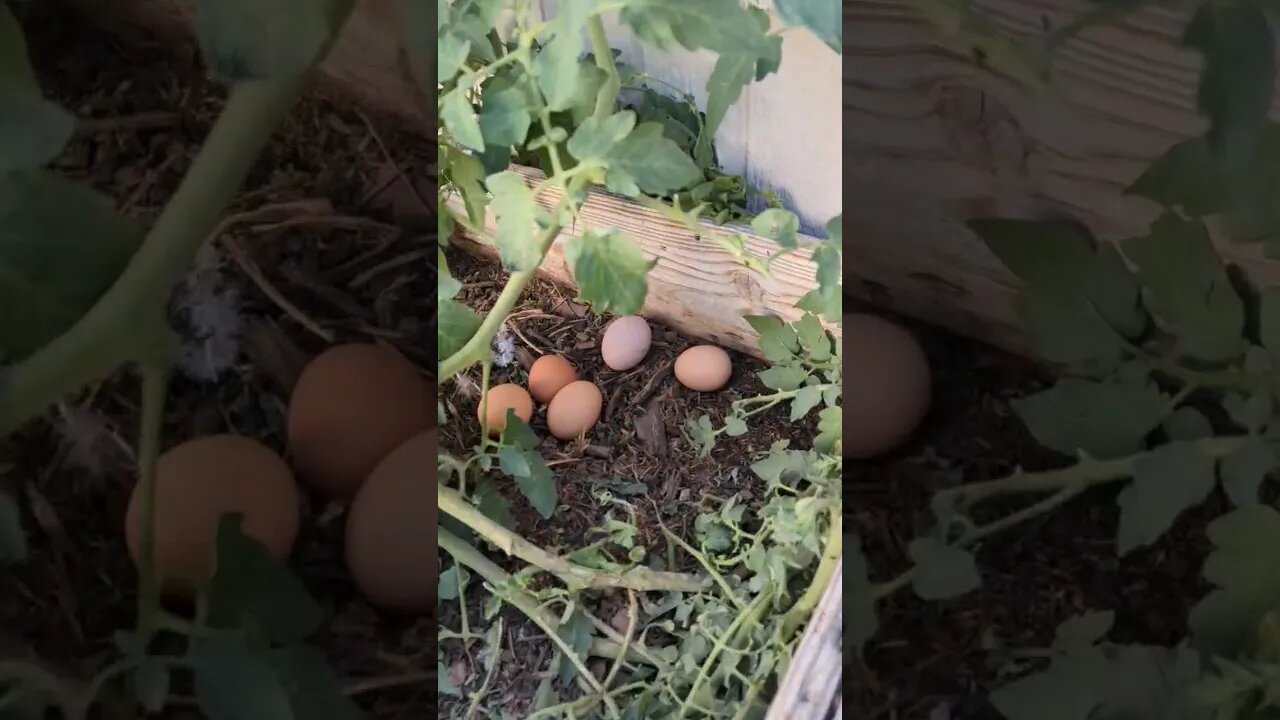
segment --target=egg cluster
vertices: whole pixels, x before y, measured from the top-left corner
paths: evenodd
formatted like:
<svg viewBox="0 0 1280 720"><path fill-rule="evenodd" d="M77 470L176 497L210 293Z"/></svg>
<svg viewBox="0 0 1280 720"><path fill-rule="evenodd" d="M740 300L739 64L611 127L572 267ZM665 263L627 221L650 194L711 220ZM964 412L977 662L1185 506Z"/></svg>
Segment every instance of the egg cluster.
<svg viewBox="0 0 1280 720"><path fill-rule="evenodd" d="M155 565L168 591L186 593L207 583L215 569L215 538L219 518L229 512L243 515L242 530L279 559L290 554L299 530L302 495L297 480L324 498L348 503L344 558L356 586L374 604L386 610L410 614L428 613L435 605L437 500L433 497L436 445L435 390L406 358L390 348L366 343L331 347L310 362L300 376L289 402L287 429L290 464L256 440L230 434L201 437L171 448L158 459L155 476ZM141 555L142 498L136 489L126 512L126 540L135 563Z"/></svg>
<svg viewBox="0 0 1280 720"><path fill-rule="evenodd" d="M526 423L532 418L534 402L547 406L547 426L552 435L562 440L571 440L587 434L599 420L603 406L603 393L594 383L579 378L575 367L561 355L544 355L535 361L529 371L528 390L510 382L491 387L477 409L477 417L495 437L504 431L508 410ZM609 323L602 336L600 347L601 357L606 366L615 371L626 371L638 366L647 355L652 343L652 329L644 318L632 315L619 317ZM699 345L687 349L676 360L673 370L678 382L695 391L710 392L722 389L732 376L732 364L728 353L715 345Z"/></svg>

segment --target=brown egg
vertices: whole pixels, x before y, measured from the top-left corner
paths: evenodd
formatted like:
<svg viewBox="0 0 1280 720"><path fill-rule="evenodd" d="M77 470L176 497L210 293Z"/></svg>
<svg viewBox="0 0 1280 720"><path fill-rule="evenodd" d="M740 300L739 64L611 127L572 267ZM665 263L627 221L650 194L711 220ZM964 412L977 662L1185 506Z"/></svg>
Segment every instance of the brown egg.
<svg viewBox="0 0 1280 720"><path fill-rule="evenodd" d="M532 416L533 402L529 393L523 388L515 384L507 383L489 388L487 407L482 401L477 407L477 419L481 419L481 413L485 413L490 434L496 436L504 430L508 409L513 410L518 418L527 423Z"/></svg>
<svg viewBox="0 0 1280 720"><path fill-rule="evenodd" d="M925 417L931 398L931 375L925 353L912 335L903 328L884 319L869 314L850 314L843 317L843 342L846 349L843 360L843 454L856 459L868 459L888 452L905 441Z"/></svg>
<svg viewBox="0 0 1280 720"><path fill-rule="evenodd" d="M578 379L576 371L571 363L562 356L556 355L544 355L534 362L529 372L529 391L535 401L544 404L550 402L554 396L558 392L565 386Z"/></svg>
<svg viewBox="0 0 1280 720"><path fill-rule="evenodd" d="M378 465L353 499L346 522L345 555L348 568L356 585L372 604L389 611L408 614L427 613L435 607L438 581L437 559L436 430L428 430L405 442Z"/></svg>
<svg viewBox="0 0 1280 720"><path fill-rule="evenodd" d="M580 380L571 383L563 388L553 399L547 409L547 427L553 435L562 440L571 440L589 431L599 419L602 410L603 398L601 391L590 381Z"/></svg>
<svg viewBox="0 0 1280 720"><path fill-rule="evenodd" d="M601 343L601 355L605 364L613 370L624 371L636 366L644 359L651 345L652 333L650 326L644 318L635 315L620 317L612 321L605 330Z"/></svg>
<svg viewBox="0 0 1280 720"><path fill-rule="evenodd" d="M222 514L243 513L242 532L264 545L271 554L281 559L289 554L297 535L300 521L300 492L286 463L272 450L249 438L233 435L216 435L198 438L170 449L158 458L155 479L155 564L168 589L188 592L206 583L214 571L217 528ZM132 558L140 566L143 514L141 489L136 485L126 511L126 543Z"/></svg>
<svg viewBox="0 0 1280 720"><path fill-rule="evenodd" d="M681 384L694 391L709 392L723 388L732 375L732 364L728 353L721 348L711 345L698 345L687 349L680 354L674 364L674 375Z"/></svg>
<svg viewBox="0 0 1280 720"><path fill-rule="evenodd" d="M370 344L349 344L331 347L313 360L304 370L292 396L288 419L288 441L293 462L302 480L330 497L351 497L376 464L399 445L433 423L436 411L430 402L430 385L409 361L391 348Z"/></svg>

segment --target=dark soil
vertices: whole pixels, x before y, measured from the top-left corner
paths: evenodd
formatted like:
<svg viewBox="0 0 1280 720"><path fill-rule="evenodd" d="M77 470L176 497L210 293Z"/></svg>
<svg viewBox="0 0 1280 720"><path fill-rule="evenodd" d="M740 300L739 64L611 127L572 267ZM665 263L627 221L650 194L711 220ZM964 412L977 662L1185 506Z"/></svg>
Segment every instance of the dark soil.
<svg viewBox="0 0 1280 720"><path fill-rule="evenodd" d="M374 340L392 344L423 367L433 366L434 240L404 231L413 214L430 217L426 206L404 209L411 192L388 187L398 168L433 185L425 170L435 157L434 147L386 123L318 99L307 99L293 112L232 204L233 219L216 238L213 262L201 281L234 301L222 324L240 329L227 366L213 381L174 374L163 435L165 448L197 435L229 431L247 435L283 452L282 423L290 389L303 362L331 342ZM136 575L123 543L123 512L134 483L138 394L135 380L124 374L62 404L50 417L0 445L0 488L22 499L32 554L26 563L4 567L0 593L0 645L19 644L76 675L89 677L112 653L112 634L134 624ZM123 211L146 225L154 219L189 167L223 102L223 89L207 80L196 50L143 36L108 37L56 2L32 4L24 13L33 59L47 95L83 119L76 137L53 169L112 196ZM357 593L341 560L343 513L312 502L290 563L326 611L326 622L314 641L327 655L349 694L377 720L425 717L433 704L435 625L426 618L393 618L374 611ZM175 327L184 328L190 297L174 304Z"/></svg>
<svg viewBox="0 0 1280 720"><path fill-rule="evenodd" d="M1208 546L1203 527L1223 511L1226 501L1216 495L1202 507L1185 514L1161 541L1120 560L1115 549L1115 489L1100 488L1041 518L986 540L976 554L984 585L979 590L946 602L924 602L904 590L879 604L880 632L868 643L863 660L846 666L844 693L853 717L869 719L994 720L1000 717L985 699L989 691L1009 680L1007 673L1028 666L1012 662L1005 649L1047 647L1059 622L1086 610L1115 610L1117 621L1109 639L1123 643L1176 644L1185 635L1187 611L1207 590L1199 571ZM1003 477L1019 466L1031 471L1066 465L1067 460L1039 447L1009 408L1009 399L1040 390L1047 379L1024 361L917 324L907 323L920 337L932 364L935 395L930 415L909 444L891 457L853 464L846 489L847 527L860 536L874 582L886 581L908 567L906 547L916 535L930 527L929 501L934 491L960 483Z"/></svg>

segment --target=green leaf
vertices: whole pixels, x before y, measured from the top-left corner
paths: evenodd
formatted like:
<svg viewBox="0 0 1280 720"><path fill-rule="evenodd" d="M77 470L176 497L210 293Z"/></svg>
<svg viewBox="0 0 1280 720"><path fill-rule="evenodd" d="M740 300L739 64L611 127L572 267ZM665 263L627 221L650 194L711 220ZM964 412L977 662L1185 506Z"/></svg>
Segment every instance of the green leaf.
<svg viewBox="0 0 1280 720"><path fill-rule="evenodd" d="M516 478L519 489L544 519L549 519L553 515L558 503L558 490L555 478L543 459L536 451L525 451L524 456L529 467L528 475Z"/></svg>
<svg viewBox="0 0 1280 720"><path fill-rule="evenodd" d="M595 0L561 0L556 15L551 22L552 38L537 56L534 63L538 82L549 107L552 111L566 110L571 106L577 94L578 86L582 80L578 57L582 50L583 40L582 29L595 4Z"/></svg>
<svg viewBox="0 0 1280 720"><path fill-rule="evenodd" d="M566 621L557 629L557 633L574 652L581 658L586 658L592 643L593 635L593 625L588 617L580 610L575 610ZM559 676L560 684L566 684L570 682L578 671L574 662L562 661Z"/></svg>
<svg viewBox="0 0 1280 720"><path fill-rule="evenodd" d="M1259 503L1259 489L1265 477L1279 465L1280 461L1266 441L1258 437L1250 437L1239 449L1223 458L1219 464L1219 472L1223 489L1236 507L1254 506Z"/></svg>
<svg viewBox="0 0 1280 720"><path fill-rule="evenodd" d="M842 22L841 5L839 0L775 0L774 6L782 19L790 25L806 27L823 42L837 53L842 53Z"/></svg>
<svg viewBox="0 0 1280 720"><path fill-rule="evenodd" d="M194 0L198 13L196 31L207 63L220 78L230 81L238 81L300 75L316 61L331 32L331 19L325 3L314 0Z"/></svg>
<svg viewBox="0 0 1280 720"><path fill-rule="evenodd" d="M478 121L486 146L494 145L503 146L523 146L531 123L528 95L523 89L510 84L493 81L495 85L486 88L482 95L482 106Z"/></svg>
<svg viewBox="0 0 1280 720"><path fill-rule="evenodd" d="M847 606L850 618L850 629L845 636L845 641L857 655L861 655L866 643L878 630L878 623L872 586L869 579L866 559L861 550L859 539L855 534L850 551L843 558L844 572L850 593Z"/></svg>
<svg viewBox="0 0 1280 720"><path fill-rule="evenodd" d="M777 242L782 248L793 249L798 247L796 236L799 231L799 218L792 212L778 208L770 208L758 215L752 220L751 225L757 233Z"/></svg>
<svg viewBox="0 0 1280 720"><path fill-rule="evenodd" d="M1268 287L1261 290L1259 301L1260 305L1259 309L1260 339L1261 343L1273 361L1280 361L1280 287Z"/></svg>
<svg viewBox="0 0 1280 720"><path fill-rule="evenodd" d="M1073 656L1055 659L1048 669L1024 677L998 688L990 693L989 702L1007 720L1090 720L1105 698L1109 679L1109 668L1100 652L1095 651L1081 657Z"/></svg>
<svg viewBox="0 0 1280 720"><path fill-rule="evenodd" d="M636 123L635 113L630 110L624 110L601 120L591 117L585 120L574 132L568 142L567 147L571 155L582 163L591 160L602 160L607 157L614 147L631 133Z"/></svg>
<svg viewBox="0 0 1280 720"><path fill-rule="evenodd" d="M20 512L16 503L11 496L6 493L0 492L0 562L18 562L27 559L28 549L25 532L22 525Z"/></svg>
<svg viewBox="0 0 1280 720"><path fill-rule="evenodd" d="M343 692L342 681L331 668L323 654L313 648L302 646L295 646L273 651L268 660L288 698L295 718L310 720L362 720L366 716L355 703Z"/></svg>
<svg viewBox="0 0 1280 720"><path fill-rule="evenodd" d="M1130 378L1104 382L1098 382L1075 378L1064 378L1048 390L1012 401L1012 407L1036 439L1043 445L1064 454L1073 456L1081 450L1096 458L1108 459L1131 454L1143 448L1145 436L1161 423L1168 412L1168 399L1154 383L1142 378Z"/></svg>
<svg viewBox="0 0 1280 720"><path fill-rule="evenodd" d="M1081 654L1096 645L1113 627L1115 616L1114 611L1097 611L1085 613L1069 618L1058 626L1053 644L1053 650L1069 654Z"/></svg>
<svg viewBox="0 0 1280 720"><path fill-rule="evenodd" d="M467 86L461 82L455 89L445 94L441 99L439 118L453 137L460 145L478 152L484 151L486 146L478 118L472 105L466 96Z"/></svg>
<svg viewBox="0 0 1280 720"><path fill-rule="evenodd" d="M725 433L732 437L737 437L746 434L749 429L745 421L740 417L732 415L726 418Z"/></svg>
<svg viewBox="0 0 1280 720"><path fill-rule="evenodd" d="M323 613L301 583L282 561L276 559L256 540L245 535L242 530L243 516L237 513L224 515L218 523L216 550L216 571L207 589L209 627L224 629L248 629L263 633L268 640L279 643L292 643L300 641L319 627L323 620Z"/></svg>
<svg viewBox="0 0 1280 720"><path fill-rule="evenodd" d="M1271 394L1265 390L1260 390L1248 396L1235 393L1227 393L1222 400L1222 405L1233 422L1241 426L1251 433L1258 433L1268 424L1273 413L1273 400Z"/></svg>
<svg viewBox="0 0 1280 720"><path fill-rule="evenodd" d="M716 133L730 109L740 98L746 86L754 80L758 60L757 56L749 52L729 52L719 55L707 82L706 122L697 138L697 151L703 157L709 157Z"/></svg>
<svg viewBox="0 0 1280 720"><path fill-rule="evenodd" d="M516 416L513 410L508 409L502 437L502 442L515 448L525 450L534 450L539 444L540 440L527 423Z"/></svg>
<svg viewBox="0 0 1280 720"><path fill-rule="evenodd" d="M818 427L819 434L814 441L814 449L819 452L838 455L842 436L842 407L827 407L820 411Z"/></svg>
<svg viewBox="0 0 1280 720"><path fill-rule="evenodd" d="M657 263L657 259L649 260L633 240L620 234L615 227L603 233L588 230L566 246L566 257L579 288L580 297L600 313L610 312L619 315L633 314L643 307L648 291L647 274Z"/></svg>
<svg viewBox="0 0 1280 720"><path fill-rule="evenodd" d="M1120 493L1117 500L1120 510L1117 544L1118 553L1123 556L1135 549L1151 544L1167 531L1182 512L1202 502L1212 490L1215 482L1214 460L1202 452L1192 443L1173 442L1156 449L1134 461L1134 480Z"/></svg>
<svg viewBox="0 0 1280 720"><path fill-rule="evenodd" d="M1204 578L1218 587L1192 609L1188 621L1195 647L1227 658L1248 651L1259 622L1264 615L1280 605L1280 555L1275 551L1280 545L1280 513L1265 504L1240 508L1212 522L1206 531L1215 548L1204 563Z"/></svg>
<svg viewBox="0 0 1280 720"><path fill-rule="evenodd" d="M499 449L499 463L502 471L511 477L526 477L531 473L531 469L523 451L512 447L503 447Z"/></svg>
<svg viewBox="0 0 1280 720"><path fill-rule="evenodd" d="M825 362L831 357L832 351L831 339L816 315L807 312L794 325L801 346L808 354L810 359L815 362Z"/></svg>
<svg viewBox="0 0 1280 720"><path fill-rule="evenodd" d="M444 160L441 164L448 168L448 179L461 195L465 204L469 221L474 225L482 225L485 220L485 209L488 203L487 193L482 184L485 177L484 165L476 158L442 143L441 147Z"/></svg>
<svg viewBox="0 0 1280 720"><path fill-rule="evenodd" d="M814 289L807 293L797 302L795 308L819 315L830 322L840 323L843 310L843 297L837 286L828 290L820 289Z"/></svg>
<svg viewBox="0 0 1280 720"><path fill-rule="evenodd" d="M470 41L459 37L452 32L445 31L440 34L436 52L435 61L437 65L435 84L443 84L451 81L463 67L471 49ZM426 5L415 0L401 0L401 4ZM414 73L422 77L426 77L429 70L425 68ZM421 79L419 83L425 85Z"/></svg>
<svg viewBox="0 0 1280 720"><path fill-rule="evenodd" d="M438 271L437 281L438 301L450 300L456 296L462 287L462 283L450 274L444 250L439 248L437 265ZM443 211L441 217L449 215Z"/></svg>
<svg viewBox="0 0 1280 720"><path fill-rule="evenodd" d="M1163 423L1164 430L1169 439L1175 441L1194 441L1213 436L1213 429L1208 419L1198 410L1193 407L1186 406L1177 409Z"/></svg>
<svg viewBox="0 0 1280 720"><path fill-rule="evenodd" d="M158 713L163 710L169 698L170 690L170 675L168 666L156 658L146 658L132 673L134 694L140 706L151 713Z"/></svg>
<svg viewBox="0 0 1280 720"><path fill-rule="evenodd" d="M19 310L0 313L0 357L13 361L24 358L70 328L87 312L123 271L142 240L140 228L117 213L109 199L85 187L44 171L10 173L0 178L0 307Z"/></svg>
<svg viewBox="0 0 1280 720"><path fill-rule="evenodd" d="M971 553L958 547L948 546L933 538L918 538L909 544L909 554L915 565L915 574L912 581L913 589L920 598L927 600L940 600L962 595L980 587L982 581Z"/></svg>
<svg viewBox="0 0 1280 720"><path fill-rule="evenodd" d="M1263 9L1256 3L1203 4L1199 7L1185 30L1182 43L1202 53L1204 63L1197 95L1199 108L1211 120L1207 138L1211 151L1229 167L1239 167L1247 163L1265 123L1273 94L1276 74L1274 51L1275 40Z"/></svg>
<svg viewBox="0 0 1280 720"><path fill-rule="evenodd" d="M444 360L458 352L475 334L482 322L480 317L467 306L453 300L441 300L438 304L438 360Z"/></svg>
<svg viewBox="0 0 1280 720"><path fill-rule="evenodd" d="M251 653L220 637L196 640L188 658L193 668L195 695L201 709L210 720L291 720L295 717L289 697L272 667L261 656Z"/></svg>
<svg viewBox="0 0 1280 720"><path fill-rule="evenodd" d="M799 351L799 340L797 332L791 325L784 323L781 319L774 316L764 316L748 315L743 318L759 336L760 349L766 360L772 363L790 362Z"/></svg>
<svg viewBox="0 0 1280 720"><path fill-rule="evenodd" d="M505 171L487 177L486 184L493 195L491 207L498 219L495 237L504 269L514 272L532 270L538 267L541 260L541 254L533 236L535 224L540 214L533 192L521 175L512 171Z"/></svg>
<svg viewBox="0 0 1280 720"><path fill-rule="evenodd" d="M778 365L757 373L762 384L771 389L778 391L790 391L798 389L808 376L803 367L795 364Z"/></svg>
<svg viewBox="0 0 1280 720"><path fill-rule="evenodd" d="M717 435L709 416L703 414L695 421L691 419L687 420L683 428L684 433L692 446L697 449L699 457L705 457L710 454L715 445Z"/></svg>
<svg viewBox="0 0 1280 720"><path fill-rule="evenodd" d="M822 402L823 394L822 389L815 387L804 387L799 390L793 400L790 416L791 422L795 422L806 416L812 409Z"/></svg>
<svg viewBox="0 0 1280 720"><path fill-rule="evenodd" d="M610 192L627 197L636 197L640 195L641 191L634 178L626 172L611 167L607 172L605 178L605 186Z"/></svg>
<svg viewBox="0 0 1280 720"><path fill-rule="evenodd" d="M663 196L692 185L703 178L703 172L677 144L664 136L662 126L654 121L637 125L627 137L617 144L609 154L610 167L625 173L632 178L641 190L652 195Z"/></svg>
<svg viewBox="0 0 1280 720"><path fill-rule="evenodd" d="M1037 350L1046 360L1075 366L1094 362L1109 366L1119 361L1125 338L1136 337L1145 327L1145 316L1139 303L1139 287L1112 244L1097 244L1085 228L1074 223L991 219L969 221L968 225L1009 269L1026 284L1018 300L1019 313L1035 341Z"/></svg>
<svg viewBox="0 0 1280 720"><path fill-rule="evenodd" d="M438 599L442 601L455 600L460 597L460 591L466 587L466 571L461 565L454 564L440 574L438 582Z"/></svg>
<svg viewBox="0 0 1280 720"><path fill-rule="evenodd" d="M478 509L487 517L506 528L511 529L515 527L515 520L511 513L509 504L505 498L499 493L497 488L492 481L483 477L477 484L475 492L475 502ZM442 522L446 520L451 518L442 518Z"/></svg>
<svg viewBox="0 0 1280 720"><path fill-rule="evenodd" d="M1184 220L1172 214L1166 214L1154 222L1147 236L1124 242L1124 253L1137 265L1140 281L1147 290L1147 305L1178 339L1178 352L1185 356L1208 362L1221 362L1236 358L1243 352L1244 306L1233 286L1203 224L1197 221Z"/></svg>
<svg viewBox="0 0 1280 720"><path fill-rule="evenodd" d="M708 49L718 54L737 52L759 47L764 41L764 36L757 21L752 14L734 0L703 0L699 2L688 2L684 0L632 0L623 7L621 17L643 41L665 51L676 43L688 50Z"/></svg>
<svg viewBox="0 0 1280 720"><path fill-rule="evenodd" d="M454 76L465 59L468 47L463 40L461 48L457 47L459 40L443 30L448 23L449 5L446 0L438 0L437 32L430 30L431 13L429 3L422 0L397 0L397 11L402 28L401 42L409 62L411 73L424 94L434 92L438 82L445 82ZM432 42L438 37L440 47L438 53ZM452 70L446 74L446 65L452 65Z"/></svg>
<svg viewBox="0 0 1280 720"><path fill-rule="evenodd" d="M74 129L74 117L42 96L35 74L29 62L27 45L20 26L7 6L0 6L0 175L14 170L37 168L44 165L59 154L70 138Z"/></svg>
<svg viewBox="0 0 1280 720"><path fill-rule="evenodd" d="M1211 155L1205 138L1194 138L1174 145L1152 164L1127 188L1126 193L1146 198L1170 208L1179 208L1189 216L1198 217L1214 213L1223 207L1225 199L1225 187L1220 177L1215 159Z"/></svg>

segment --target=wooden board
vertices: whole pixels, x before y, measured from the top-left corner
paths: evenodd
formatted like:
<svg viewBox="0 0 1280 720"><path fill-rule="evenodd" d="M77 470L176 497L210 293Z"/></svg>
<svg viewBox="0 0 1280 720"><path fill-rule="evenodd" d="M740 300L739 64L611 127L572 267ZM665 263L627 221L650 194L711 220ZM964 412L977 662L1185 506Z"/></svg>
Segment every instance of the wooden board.
<svg viewBox="0 0 1280 720"><path fill-rule="evenodd" d="M425 131L434 126L434 113L430 112L427 101L411 74L400 37L401 28L395 0L359 0L357 5L332 51L322 66L317 88L321 93L352 101L374 112L392 115L410 123L421 124ZM90 17L109 26L130 27L156 33L165 38L186 41L191 38L195 11L194 6L184 0L114 0L105 3L100 0L70 0Z"/></svg>
<svg viewBox="0 0 1280 720"><path fill-rule="evenodd" d="M1031 350L1014 311L1017 282L962 222L978 215L1030 218L1064 214L1087 223L1102 240L1114 241L1143 233L1160 210L1154 203L1121 194L1145 167L1173 144L1201 132L1205 124L1194 109L1199 57L1178 45L1186 14L1156 8L1139 12L1118 26L1093 28L1060 49L1054 68L1054 85L1062 99L1059 103L1038 101L1007 79L993 74L943 46L936 31L902 0L862 0L845 4L844 118L849 129L844 160L848 196L845 221L847 239L846 290L857 298L1026 354ZM1059 27L1085 8L1076 0L976 0L975 4L1014 37L1028 42L1043 37L1045 25ZM1256 282L1280 283L1280 264L1263 258L1257 249L1218 243L1228 261L1238 263Z"/></svg>
<svg viewBox="0 0 1280 720"><path fill-rule="evenodd" d="M705 236L715 233L741 232L747 239L747 251L761 260L777 249L777 243L753 235L749 229L720 227L703 223L699 233L629 200L603 192L592 192L582 209L582 224L565 230L556 238L540 270L541 275L571 287L576 287L565 256L565 244L590 229L602 231L613 226L637 242L648 257L658 262L649 274L649 291L641 315L657 320L684 333L758 356L757 335L741 317L745 315L775 315L792 322L802 315L793 305L816 285L814 266L805 250L774 261L772 277L764 277L739 263ZM497 249L462 230L455 239L466 250L496 257ZM514 167L532 186L546 176L532 168ZM539 203L548 208L559 202L559 192L553 188L540 195ZM461 199L455 196L448 201L455 214L466 215ZM496 227L492 215L487 218L486 231L491 235ZM829 326L838 340L839 327Z"/></svg>
<svg viewBox="0 0 1280 720"><path fill-rule="evenodd" d="M765 720L828 720L841 717L842 647L843 616L842 611L842 561L836 568L795 652L787 673L775 696Z"/></svg>

